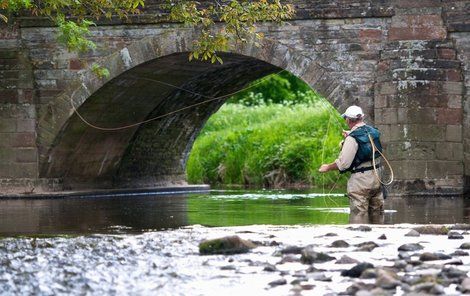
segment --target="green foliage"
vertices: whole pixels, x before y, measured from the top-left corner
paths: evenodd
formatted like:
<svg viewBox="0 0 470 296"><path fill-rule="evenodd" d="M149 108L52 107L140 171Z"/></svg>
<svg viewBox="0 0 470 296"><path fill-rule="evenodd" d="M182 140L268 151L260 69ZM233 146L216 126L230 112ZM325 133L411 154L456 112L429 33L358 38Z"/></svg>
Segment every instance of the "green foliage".
<svg viewBox="0 0 470 296"><path fill-rule="evenodd" d="M253 106L249 107L238 104L226 104L215 114L211 117L195 143L187 164L187 170L188 180L193 183L228 184L240 184L256 186L271 186L278 187L294 185L329 186L337 181L337 173L319 174L318 169L322 162L332 162L339 153L342 127L339 114L323 100L314 104L284 105L278 104ZM331 114L335 111L337 120L329 120ZM339 184L344 184L346 177L342 176Z"/></svg>
<svg viewBox="0 0 470 296"><path fill-rule="evenodd" d="M245 43L253 37L256 46L263 37L261 33L256 32L256 28L255 23L263 21L280 21L291 18L294 14L294 9L292 5L287 5L283 4L278 0L262 0L252 1L240 0L242 1L233 0L225 2L219 1L214 1L214 4L200 3L196 1L176 0L169 0L170 14L170 19L174 21L182 22L187 25L198 28L201 32L197 40L194 44L193 52L189 54L189 59L209 60L213 63L217 61L222 64L222 60L217 54L218 51L227 51L229 42L241 42ZM221 23L216 25L216 21Z"/></svg>
<svg viewBox="0 0 470 296"><path fill-rule="evenodd" d="M100 78L107 78L111 75L110 74L109 70L95 63L92 64L92 69L93 73L99 77Z"/></svg>
<svg viewBox="0 0 470 296"><path fill-rule="evenodd" d="M69 51L73 51L84 52L90 49L95 49L96 45L90 40L86 38L90 34L89 27L91 25L95 25L92 21L83 20L79 23L74 21L66 20L62 14L57 17L57 23L61 32L57 40L62 43L66 45Z"/></svg>
<svg viewBox="0 0 470 296"><path fill-rule="evenodd" d="M296 104L303 103L307 104L317 102L323 99L311 89L310 86L292 74L286 71L277 74L273 74L261 80L256 81L251 84L250 88L233 96L227 103L238 103L250 106L264 104Z"/></svg>

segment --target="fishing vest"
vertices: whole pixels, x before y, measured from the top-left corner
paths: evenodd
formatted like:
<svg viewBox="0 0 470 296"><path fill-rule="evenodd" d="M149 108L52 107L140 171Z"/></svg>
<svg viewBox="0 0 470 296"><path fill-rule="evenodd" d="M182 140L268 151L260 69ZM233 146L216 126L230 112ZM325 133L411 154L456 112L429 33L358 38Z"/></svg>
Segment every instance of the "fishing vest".
<svg viewBox="0 0 470 296"><path fill-rule="evenodd" d="M352 131L349 135L355 139L358 144L358 149L350 167L342 172L350 171L357 167L361 164L368 161L372 161L372 146L369 139L369 134L370 134L377 149L382 153L382 146L380 142L380 133L377 129L373 127L368 125L364 125ZM374 157L375 158L380 157L380 153L376 151Z"/></svg>

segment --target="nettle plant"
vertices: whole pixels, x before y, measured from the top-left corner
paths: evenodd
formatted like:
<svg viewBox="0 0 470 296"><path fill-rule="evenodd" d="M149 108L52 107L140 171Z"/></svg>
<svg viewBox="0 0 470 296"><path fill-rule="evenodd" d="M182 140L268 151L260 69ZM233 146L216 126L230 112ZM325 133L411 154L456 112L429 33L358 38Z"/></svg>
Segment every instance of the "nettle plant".
<svg viewBox="0 0 470 296"><path fill-rule="evenodd" d="M180 22L198 29L199 35L193 46L193 50L189 55L189 60L199 60L223 63L217 52L227 51L231 42L247 42L254 39L256 45L264 36L256 30L256 22L271 21L280 22L293 17L295 8L289 4L283 4L278 0L264 0L250 1L240 0L224 1L220 0L199 2L195 1L177 1L169 0L161 7L168 11L168 20L174 22ZM90 27L95 25L94 20L116 17L126 19L133 15L139 14L145 5L145 0L40 0L36 1L28 0L0 0L0 20L7 23L19 13L25 13L50 19L58 28L60 32L58 41L65 45L70 52L84 52L95 49L96 45L90 38ZM110 74L107 69L94 63L91 68L94 73L101 77L106 77Z"/></svg>

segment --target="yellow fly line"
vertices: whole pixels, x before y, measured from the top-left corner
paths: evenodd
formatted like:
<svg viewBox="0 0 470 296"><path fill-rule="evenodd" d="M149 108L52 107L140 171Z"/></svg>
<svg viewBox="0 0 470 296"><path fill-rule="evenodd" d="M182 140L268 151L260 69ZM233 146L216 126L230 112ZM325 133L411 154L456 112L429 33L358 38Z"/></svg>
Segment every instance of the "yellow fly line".
<svg viewBox="0 0 470 296"><path fill-rule="evenodd" d="M209 97L205 95L185 89L175 85L165 82L153 79L147 78L135 78L140 79L151 81L175 88L189 93L203 97L208 99L201 102L190 105L167 113L141 121L134 123L117 127L104 127L98 126L90 122L78 111L73 102L73 96L70 97L70 103L72 107L74 113L87 125L92 128L103 131L118 131L135 127L173 114L205 104L214 101L223 99L229 97L233 96L243 91L250 89L271 78L272 78L274 74L279 74L287 70L282 70L266 77L261 79L256 83L247 87L225 95L216 97Z"/></svg>
<svg viewBox="0 0 470 296"><path fill-rule="evenodd" d="M382 185L387 186L393 183L394 179L394 174L393 169L388 160L383 153L379 150L377 148L370 134L368 134L369 140L371 144L372 148L372 160L374 172L377 178ZM390 171L391 176L389 181L385 182L381 179L377 171L377 168L375 158L375 152L377 152L382 156Z"/></svg>

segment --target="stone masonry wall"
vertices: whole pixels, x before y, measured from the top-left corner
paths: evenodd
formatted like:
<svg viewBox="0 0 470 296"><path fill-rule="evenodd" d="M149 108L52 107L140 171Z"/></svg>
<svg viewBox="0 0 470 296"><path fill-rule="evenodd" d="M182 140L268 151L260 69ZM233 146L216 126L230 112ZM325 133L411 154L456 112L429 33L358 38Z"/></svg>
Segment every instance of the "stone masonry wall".
<svg viewBox="0 0 470 296"><path fill-rule="evenodd" d="M460 193L470 181L470 148L469 89L470 1L349 0L291 0L298 10L295 19L284 25L266 23L259 26L259 30L265 33L268 47L260 49L245 49L239 52L291 70L327 97L340 112L351 104L359 104L365 109L368 121L382 129L387 153L395 170L398 181L394 188L396 193ZM191 45L191 29L167 22L166 13L161 7L162 0L149 0L143 13L126 21L115 19L101 21L91 36L97 44L97 49L85 54L70 53L56 42L57 31L46 22L32 18L23 18L15 28L0 27L0 133L4 140L0 141L0 187L5 188L23 184L21 190L31 191L38 187L61 190L64 179L80 177L86 186L101 178L115 178L127 144L130 151L144 151L153 144L151 135L160 133L163 126L156 124L155 128L112 134L87 131L70 109L71 96L85 117L113 126L133 121L132 113L144 118L158 113L158 103L165 98L140 98L152 107L146 110L143 104L134 106L121 97L114 101L116 94L135 96L131 81L122 75L132 67L133 75L151 75L145 67L134 63L137 54L148 59L152 50L169 54L188 50ZM200 74L191 72L192 64L180 65L172 72L171 63L163 65L156 62L151 66L165 74L164 78L179 85L185 85L184 77ZM108 65L115 79L109 87L87 74L89 65L95 61L117 61ZM191 128L187 122L168 121L164 126L169 134L179 134L178 126L195 132L186 136L189 148L204 121L200 120ZM152 163L168 163L171 158L182 165L188 149L174 149L175 154L161 153L161 159L152 156ZM130 179L137 168L124 161L128 170L121 169L121 174ZM135 176L151 179L150 167L136 172ZM107 109L103 102L123 102L128 110L124 112L111 103ZM187 114L186 118L206 118L212 110L206 114ZM102 143L113 146L108 149L98 148ZM215 89L205 95L214 96L219 92ZM182 171L180 167L168 171ZM136 159L136 153L127 160Z"/></svg>

